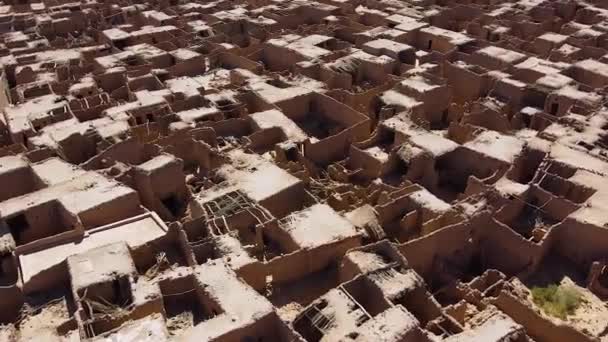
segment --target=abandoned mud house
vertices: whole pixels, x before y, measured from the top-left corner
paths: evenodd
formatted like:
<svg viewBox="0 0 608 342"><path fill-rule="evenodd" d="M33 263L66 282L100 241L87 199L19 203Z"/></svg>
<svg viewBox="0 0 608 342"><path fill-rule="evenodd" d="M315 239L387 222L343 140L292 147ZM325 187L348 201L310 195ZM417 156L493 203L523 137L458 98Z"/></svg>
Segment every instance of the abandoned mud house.
<svg viewBox="0 0 608 342"><path fill-rule="evenodd" d="M10 1L0 5L0 341L72 341L363 342L608 342L608 4L603 0L438 0L112 1Z"/></svg>

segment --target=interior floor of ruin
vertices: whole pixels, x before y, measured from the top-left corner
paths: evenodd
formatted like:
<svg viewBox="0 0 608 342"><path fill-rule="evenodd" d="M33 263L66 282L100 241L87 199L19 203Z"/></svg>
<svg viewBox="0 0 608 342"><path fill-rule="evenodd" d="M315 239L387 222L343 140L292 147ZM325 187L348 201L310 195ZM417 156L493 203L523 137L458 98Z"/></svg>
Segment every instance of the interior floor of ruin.
<svg viewBox="0 0 608 342"><path fill-rule="evenodd" d="M285 342L608 342L608 0L593 0L1 0L0 5L0 342L50 341L138 342L143 341Z"/></svg>

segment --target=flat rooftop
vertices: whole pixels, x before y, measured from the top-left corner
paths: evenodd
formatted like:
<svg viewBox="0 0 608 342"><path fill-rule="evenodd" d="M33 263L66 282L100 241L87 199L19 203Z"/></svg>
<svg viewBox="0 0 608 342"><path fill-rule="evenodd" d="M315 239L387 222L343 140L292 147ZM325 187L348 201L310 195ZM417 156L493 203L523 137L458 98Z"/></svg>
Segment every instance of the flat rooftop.
<svg viewBox="0 0 608 342"><path fill-rule="evenodd" d="M84 238L77 238L58 243L54 246L45 249L29 252L18 256L21 275L21 279L25 285L38 274L55 266L66 260L68 257L104 246L120 242L125 242L130 248L134 249L164 236L167 232L167 226L153 213L146 213L141 215L88 231Z"/></svg>

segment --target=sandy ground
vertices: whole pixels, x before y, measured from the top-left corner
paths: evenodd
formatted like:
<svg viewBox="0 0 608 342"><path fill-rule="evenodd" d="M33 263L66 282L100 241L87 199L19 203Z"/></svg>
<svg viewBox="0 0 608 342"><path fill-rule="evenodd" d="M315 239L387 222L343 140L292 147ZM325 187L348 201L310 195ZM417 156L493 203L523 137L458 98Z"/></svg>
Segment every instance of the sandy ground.
<svg viewBox="0 0 608 342"><path fill-rule="evenodd" d="M78 336L73 334L69 334L66 336L59 336L56 328L68 319L69 319L69 315L66 302L65 300L60 300L47 305L41 309L39 313L34 315L30 315L20 322L19 327L19 341L68 341L72 340L77 341Z"/></svg>
<svg viewBox="0 0 608 342"><path fill-rule="evenodd" d="M579 286L573 282L570 278L566 277L561 282L562 285L571 286L577 289L582 296L582 300L580 305L574 313L573 315L568 316L567 321L577 329L585 332L593 336L599 337L601 342L608 342L608 303L604 302L587 289Z"/></svg>
<svg viewBox="0 0 608 342"><path fill-rule="evenodd" d="M608 305L586 288L579 285L568 276L564 276L560 282L560 286L566 286L574 288L582 296L580 304L573 314L569 315L564 322L587 334L593 336L598 337L601 342L608 342ZM564 320L544 313L540 308L539 310L544 317L558 324L563 324ZM530 295L529 302L534 303Z"/></svg>

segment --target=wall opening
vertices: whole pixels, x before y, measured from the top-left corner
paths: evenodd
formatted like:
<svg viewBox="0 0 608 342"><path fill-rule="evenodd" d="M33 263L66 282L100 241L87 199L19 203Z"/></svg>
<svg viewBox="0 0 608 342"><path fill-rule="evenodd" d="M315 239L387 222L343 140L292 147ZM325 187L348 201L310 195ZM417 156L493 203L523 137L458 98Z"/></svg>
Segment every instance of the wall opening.
<svg viewBox="0 0 608 342"><path fill-rule="evenodd" d="M559 104L557 103L552 103L550 113L552 115L556 115L558 111L559 107Z"/></svg>
<svg viewBox="0 0 608 342"><path fill-rule="evenodd" d="M12 235L18 245L21 239L23 232L29 228L29 224L24 214L20 214L6 220L6 222Z"/></svg>
<svg viewBox="0 0 608 342"><path fill-rule="evenodd" d="M178 216L179 213L181 209L181 204L180 202L175 195L171 195L167 197L161 200L161 201L166 208L170 211L173 216Z"/></svg>

